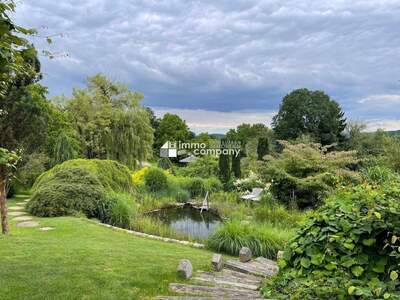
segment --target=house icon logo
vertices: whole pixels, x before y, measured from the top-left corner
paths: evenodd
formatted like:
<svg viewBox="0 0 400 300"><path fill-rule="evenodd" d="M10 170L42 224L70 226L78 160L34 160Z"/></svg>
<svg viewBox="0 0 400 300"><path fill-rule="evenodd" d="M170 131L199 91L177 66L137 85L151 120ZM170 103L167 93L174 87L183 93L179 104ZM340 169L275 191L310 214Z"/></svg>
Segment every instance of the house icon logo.
<svg viewBox="0 0 400 300"><path fill-rule="evenodd" d="M160 152L160 157L169 158L177 157L177 144L176 142L172 142L168 141L161 147Z"/></svg>

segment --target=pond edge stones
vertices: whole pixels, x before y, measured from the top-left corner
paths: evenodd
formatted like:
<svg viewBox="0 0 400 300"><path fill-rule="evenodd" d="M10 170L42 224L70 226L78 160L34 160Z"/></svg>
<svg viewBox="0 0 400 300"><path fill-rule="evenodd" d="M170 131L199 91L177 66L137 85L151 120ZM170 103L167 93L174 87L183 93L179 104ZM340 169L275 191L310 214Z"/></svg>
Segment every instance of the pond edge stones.
<svg viewBox="0 0 400 300"><path fill-rule="evenodd" d="M240 262L244 262L242 263L248 262L250 261L252 257L252 253L250 249L247 247L242 247L239 253L239 258Z"/></svg>
<svg viewBox="0 0 400 300"><path fill-rule="evenodd" d="M180 277L184 279L188 279L192 276L193 272L193 268L192 265L190 261L186 259L182 259L179 263L178 267L177 268L177 272L179 276Z"/></svg>
<svg viewBox="0 0 400 300"><path fill-rule="evenodd" d="M212 262L211 262L214 269L214 270L218 272L222 270L223 268L223 258L221 254L217 254L215 253L212 258Z"/></svg>

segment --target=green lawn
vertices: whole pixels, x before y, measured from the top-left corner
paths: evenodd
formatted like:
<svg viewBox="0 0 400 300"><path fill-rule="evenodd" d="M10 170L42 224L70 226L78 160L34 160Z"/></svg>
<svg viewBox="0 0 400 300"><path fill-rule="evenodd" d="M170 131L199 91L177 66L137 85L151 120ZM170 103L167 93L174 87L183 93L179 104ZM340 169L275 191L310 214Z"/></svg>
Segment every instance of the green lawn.
<svg viewBox="0 0 400 300"><path fill-rule="evenodd" d="M190 247L135 237L126 233L113 231L84 219L68 217L58 218L35 218L43 226L55 227L55 231L43 232L36 228L16 228L15 223L11 220L11 234L7 236L0 236L0 299L130 299L150 299L154 296L168 294L168 283L179 280L176 275L176 268L180 259L187 258L191 260L195 270L209 268L212 252L196 249ZM23 198L9 200L10 206Z"/></svg>

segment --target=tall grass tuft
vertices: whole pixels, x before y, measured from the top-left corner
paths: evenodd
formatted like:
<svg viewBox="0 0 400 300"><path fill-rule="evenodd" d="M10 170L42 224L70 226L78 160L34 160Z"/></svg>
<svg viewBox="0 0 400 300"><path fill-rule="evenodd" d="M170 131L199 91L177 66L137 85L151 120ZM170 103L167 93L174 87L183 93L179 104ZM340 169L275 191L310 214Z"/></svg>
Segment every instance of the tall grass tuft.
<svg viewBox="0 0 400 300"><path fill-rule="evenodd" d="M131 195L127 194L115 193L110 194L112 195L108 195L114 204L110 210L109 217L109 224L119 227L124 228L129 228L131 220L136 216L137 210L136 204L134 200Z"/></svg>
<svg viewBox="0 0 400 300"><path fill-rule="evenodd" d="M241 248L246 247L250 248L254 256L263 256L274 260L278 251L283 249L294 233L293 230L282 230L282 228L273 227L271 224L243 224L238 221L228 221L209 237L208 246L212 249L219 252L224 252L233 255L238 255Z"/></svg>

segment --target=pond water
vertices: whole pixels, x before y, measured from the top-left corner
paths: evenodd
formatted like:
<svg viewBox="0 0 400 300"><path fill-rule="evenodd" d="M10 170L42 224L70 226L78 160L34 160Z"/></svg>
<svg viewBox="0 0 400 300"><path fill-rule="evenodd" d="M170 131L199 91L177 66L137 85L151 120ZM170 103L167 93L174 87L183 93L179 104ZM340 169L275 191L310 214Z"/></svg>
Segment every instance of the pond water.
<svg viewBox="0 0 400 300"><path fill-rule="evenodd" d="M210 212L204 211L200 214L200 211L189 206L187 206L180 208L171 208L163 209L151 215L158 218L168 225L174 230L179 233L185 234L191 237L203 238L207 238L222 222L218 216Z"/></svg>

